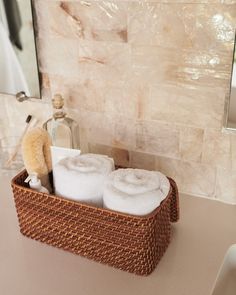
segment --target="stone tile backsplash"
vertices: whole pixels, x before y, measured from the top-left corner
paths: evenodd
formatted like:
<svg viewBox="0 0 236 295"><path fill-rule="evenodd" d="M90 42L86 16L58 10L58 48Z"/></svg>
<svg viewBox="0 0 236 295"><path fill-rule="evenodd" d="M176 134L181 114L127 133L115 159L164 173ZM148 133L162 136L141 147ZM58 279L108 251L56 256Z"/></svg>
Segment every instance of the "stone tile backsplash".
<svg viewBox="0 0 236 295"><path fill-rule="evenodd" d="M43 80L42 91L44 100L59 92L64 95L69 112L81 125L82 151L102 153L115 157L116 164L148 169L158 169L176 180L181 192L215 199L236 204L236 134L222 131L226 93L229 87L236 19L236 0L164 0L142 1L118 0L110 1L90 0L82 1L34 0L37 19L37 45L39 56L39 65ZM5 97L5 106L8 110L4 124L9 120L15 124L15 114L8 111L12 105ZM45 111L43 116L50 116L51 109L48 104L41 104Z"/></svg>

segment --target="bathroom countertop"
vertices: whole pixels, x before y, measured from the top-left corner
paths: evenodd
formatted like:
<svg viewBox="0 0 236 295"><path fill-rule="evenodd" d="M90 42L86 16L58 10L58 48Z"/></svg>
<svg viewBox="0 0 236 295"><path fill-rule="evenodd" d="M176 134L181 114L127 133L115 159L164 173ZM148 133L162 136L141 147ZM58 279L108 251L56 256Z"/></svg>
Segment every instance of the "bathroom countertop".
<svg viewBox="0 0 236 295"><path fill-rule="evenodd" d="M164 256L153 273L147 277L136 276L86 259L27 238L21 235L19 231L12 193L11 192L9 176L1 176L0 183L0 293L6 295L76 295L103 295L107 294L118 295L142 294L181 295L210 295L212 286L226 251L231 244L236 243L236 207L218 202L200 198L181 195L180 199L181 217L179 223L173 224L172 241Z"/></svg>

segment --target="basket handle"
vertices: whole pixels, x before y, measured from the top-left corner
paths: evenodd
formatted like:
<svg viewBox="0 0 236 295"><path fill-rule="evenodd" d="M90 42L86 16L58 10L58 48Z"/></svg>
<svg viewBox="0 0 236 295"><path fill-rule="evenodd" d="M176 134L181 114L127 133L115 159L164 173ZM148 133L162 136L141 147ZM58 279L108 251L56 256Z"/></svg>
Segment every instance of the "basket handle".
<svg viewBox="0 0 236 295"><path fill-rule="evenodd" d="M176 183L172 178L168 178L170 182L172 190L171 195L170 213L170 221L172 222L176 222L178 221L180 216L179 203L179 196L178 189Z"/></svg>

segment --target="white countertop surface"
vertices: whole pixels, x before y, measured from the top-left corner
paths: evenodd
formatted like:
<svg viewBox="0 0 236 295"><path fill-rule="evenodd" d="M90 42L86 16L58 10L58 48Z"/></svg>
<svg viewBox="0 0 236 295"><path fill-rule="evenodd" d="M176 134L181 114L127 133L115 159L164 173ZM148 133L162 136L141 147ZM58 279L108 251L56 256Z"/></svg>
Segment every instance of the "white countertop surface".
<svg viewBox="0 0 236 295"><path fill-rule="evenodd" d="M172 241L164 256L153 273L147 277L142 277L127 273L86 259L27 238L20 234L10 184L10 177L1 175L0 182L0 294L5 295L98 295L125 295L138 294L157 295L210 295L212 286L226 251L230 245L236 243L236 206L224 204L214 201L182 195L180 197L181 217L179 223L173 224Z"/></svg>

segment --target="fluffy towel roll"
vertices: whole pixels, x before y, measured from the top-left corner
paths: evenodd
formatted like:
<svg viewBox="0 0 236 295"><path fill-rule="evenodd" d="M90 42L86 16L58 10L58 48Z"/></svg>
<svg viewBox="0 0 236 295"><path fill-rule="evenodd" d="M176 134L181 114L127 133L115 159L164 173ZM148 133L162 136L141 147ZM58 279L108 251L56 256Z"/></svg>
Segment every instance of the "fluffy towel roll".
<svg viewBox="0 0 236 295"><path fill-rule="evenodd" d="M109 178L106 184L104 191L103 199L104 207L113 210L134 215L145 215L151 212L160 205L161 201L168 195L170 189L170 185L169 181L166 176L159 172L155 171L150 171L139 169L118 169L110 174Z"/></svg>
<svg viewBox="0 0 236 295"><path fill-rule="evenodd" d="M107 179L109 174L114 170L114 160L106 156L93 154L84 154L78 156L72 157L68 157L60 161L54 166L53 173L55 191L56 195L62 196L71 199L84 202L93 205L101 207L102 205L102 198L103 194L104 184Z"/></svg>

